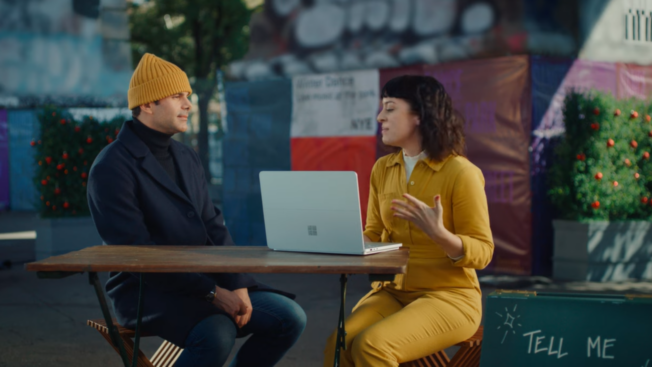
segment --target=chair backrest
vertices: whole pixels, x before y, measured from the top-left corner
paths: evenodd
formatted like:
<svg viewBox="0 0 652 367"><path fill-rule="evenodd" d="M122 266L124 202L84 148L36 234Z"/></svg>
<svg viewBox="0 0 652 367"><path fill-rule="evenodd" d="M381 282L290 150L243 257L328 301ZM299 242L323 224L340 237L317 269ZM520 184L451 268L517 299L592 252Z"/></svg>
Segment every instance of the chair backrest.
<svg viewBox="0 0 652 367"><path fill-rule="evenodd" d="M165 340L154 354L150 361L139 349L138 367L173 367L180 355L183 349ZM135 331L130 329L125 328L113 320L113 322L118 329L118 333L123 341L129 360L132 360L134 345L131 338L135 336ZM119 351L112 343L105 320L101 319L87 320L87 325L92 327L97 330L114 349L119 355Z"/></svg>

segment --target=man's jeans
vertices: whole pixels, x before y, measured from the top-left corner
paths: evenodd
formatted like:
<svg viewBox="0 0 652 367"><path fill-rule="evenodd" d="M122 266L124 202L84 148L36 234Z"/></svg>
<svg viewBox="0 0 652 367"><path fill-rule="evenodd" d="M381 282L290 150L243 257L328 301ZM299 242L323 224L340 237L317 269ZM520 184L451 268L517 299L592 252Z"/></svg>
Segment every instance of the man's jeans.
<svg viewBox="0 0 652 367"><path fill-rule="evenodd" d="M261 367L274 366L294 344L302 333L306 324L306 315L302 308L293 300L275 293L267 292L251 292L250 297L253 308L251 319L242 329L238 329L233 320L226 315L218 314L208 317L196 325L191 331L186 340L186 347L177 361L174 367L222 367L228 358L236 339L253 334L240 349L230 365L232 367Z"/></svg>

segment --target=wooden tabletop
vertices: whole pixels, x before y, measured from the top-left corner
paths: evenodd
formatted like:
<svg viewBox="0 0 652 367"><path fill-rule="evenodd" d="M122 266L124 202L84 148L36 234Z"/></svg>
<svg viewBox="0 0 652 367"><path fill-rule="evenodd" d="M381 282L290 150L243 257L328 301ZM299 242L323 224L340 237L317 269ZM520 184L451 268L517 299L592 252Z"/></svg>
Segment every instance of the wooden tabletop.
<svg viewBox="0 0 652 367"><path fill-rule="evenodd" d="M286 273L363 274L404 274L406 270L409 252L404 249L364 256L284 252L274 251L264 247L187 246L147 246L106 245L92 247L26 264L25 268L29 271L52 272L99 272L120 271L152 273L160 272L171 273L195 272L210 273Z"/></svg>

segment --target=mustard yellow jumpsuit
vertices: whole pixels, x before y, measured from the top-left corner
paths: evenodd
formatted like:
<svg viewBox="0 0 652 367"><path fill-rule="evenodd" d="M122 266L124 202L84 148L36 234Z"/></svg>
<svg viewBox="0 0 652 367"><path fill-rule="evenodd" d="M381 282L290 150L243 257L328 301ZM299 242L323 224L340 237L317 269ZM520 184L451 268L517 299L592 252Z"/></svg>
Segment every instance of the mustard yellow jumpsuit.
<svg viewBox="0 0 652 367"><path fill-rule="evenodd" d="M403 155L401 151L378 159L372 170L366 228L364 234L375 242L398 242L411 251L406 274L396 276L393 282L375 282L370 292L359 301L346 321L346 350L341 353L341 367L372 367L397 366L401 363L418 359L449 347L473 335L479 327L482 315L481 292L475 269L483 269L491 261L494 247L490 226L483 176L480 170L464 157L452 155L440 162L428 158L418 161L408 181L405 172ZM443 222L445 227L462 240L464 253L461 259L453 261L442 248L411 222L393 216L391 201L395 199L405 200L402 195L407 193L433 207L435 195L440 194L444 212ZM324 366L333 366L336 335L335 331L329 338L325 350Z"/></svg>

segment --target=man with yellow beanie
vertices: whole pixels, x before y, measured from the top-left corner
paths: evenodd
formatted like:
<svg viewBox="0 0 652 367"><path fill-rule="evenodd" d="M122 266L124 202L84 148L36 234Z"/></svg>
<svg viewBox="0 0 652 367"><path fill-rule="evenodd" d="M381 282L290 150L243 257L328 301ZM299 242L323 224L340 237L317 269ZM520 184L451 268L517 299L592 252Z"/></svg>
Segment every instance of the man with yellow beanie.
<svg viewBox="0 0 652 367"><path fill-rule="evenodd" d="M206 178L199 157L193 150L171 138L174 134L186 131L191 104L188 98L192 91L186 74L178 67L151 54L145 54L133 74L128 91L128 102L134 119L125 122L115 142L106 147L97 157L91 169L88 184L88 200L94 222L104 243L112 245L183 245L234 246L219 209L214 206L209 196ZM246 274L172 273L168 274L144 273L142 332L161 337L185 349L174 366L223 366L237 338L252 335L233 359L231 366L274 366L296 341L305 328L306 315L290 294L267 287ZM111 272L105 290L112 300L118 321L126 327L135 329L139 284L137 275L126 272Z"/></svg>

